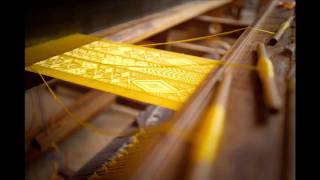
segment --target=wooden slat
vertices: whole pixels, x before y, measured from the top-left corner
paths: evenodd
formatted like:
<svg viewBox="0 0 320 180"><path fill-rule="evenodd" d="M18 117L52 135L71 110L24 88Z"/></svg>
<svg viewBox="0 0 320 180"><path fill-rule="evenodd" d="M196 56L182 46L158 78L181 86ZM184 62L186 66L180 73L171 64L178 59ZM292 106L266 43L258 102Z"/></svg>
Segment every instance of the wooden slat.
<svg viewBox="0 0 320 180"><path fill-rule="evenodd" d="M82 96L83 94L83 93L67 87L61 86L56 86L55 91L58 94L69 97L74 98L74 99Z"/></svg>
<svg viewBox="0 0 320 180"><path fill-rule="evenodd" d="M50 146L53 142L59 142L63 140L80 126L78 122L73 119L68 114L64 112L59 113L54 117L57 118L52 121L56 122L50 125L46 132L42 132L35 137L34 140L39 146L42 151L47 151ZM85 122L91 118L96 114L104 107L111 105L115 99L115 95L113 95L96 91L91 91L85 95L69 107L70 109L76 116L81 118L80 121Z"/></svg>
<svg viewBox="0 0 320 180"><path fill-rule="evenodd" d="M222 49L218 49L212 48L205 46L196 44L188 43L178 43L176 44L172 44L171 46L182 48L183 48L196 51L212 54L216 54L223 55L227 52L226 51Z"/></svg>
<svg viewBox="0 0 320 180"><path fill-rule="evenodd" d="M131 115L134 117L138 116L140 111L137 110L127 106L121 105L114 103L116 104L113 104L111 108L120 112Z"/></svg>
<svg viewBox="0 0 320 180"><path fill-rule="evenodd" d="M136 20L123 24L104 30L99 31L93 34L94 35L117 41L132 43L140 41L176 25L212 9L216 8L231 2L231 0L220 0L216 1L197 1L185 3L174 8L144 17L144 18Z"/></svg>
<svg viewBox="0 0 320 180"><path fill-rule="evenodd" d="M281 174L285 172L281 169L284 135L284 122L285 116L283 107L278 115L270 115L265 112L265 107L263 104L261 84L258 80L257 73L234 69L235 77L230 96L230 104L228 108L228 117L225 130L225 135L222 141L222 147L215 168L215 179L233 180L234 179L245 179L252 180L256 179L263 180L271 180L283 179ZM274 65L275 74L277 81L277 86L280 91L282 98L285 98L286 84L284 81L288 71L290 62L290 58L282 53L283 48L288 44L290 33L287 33L280 43L273 47L267 46L267 50ZM264 33L255 32L242 47L234 58L234 62L256 65L256 58L254 52L258 42L263 42L267 44L271 36ZM285 19L291 15L294 11L285 11L275 7L277 2L273 1L272 8L267 11L255 26L266 30L275 31Z"/></svg>
<svg viewBox="0 0 320 180"><path fill-rule="evenodd" d="M246 21L230 19L231 18L216 17L208 16L202 15L204 16L199 16L195 18L198 20L199 20L212 23L218 23L230 25L241 26L248 26L252 23Z"/></svg>

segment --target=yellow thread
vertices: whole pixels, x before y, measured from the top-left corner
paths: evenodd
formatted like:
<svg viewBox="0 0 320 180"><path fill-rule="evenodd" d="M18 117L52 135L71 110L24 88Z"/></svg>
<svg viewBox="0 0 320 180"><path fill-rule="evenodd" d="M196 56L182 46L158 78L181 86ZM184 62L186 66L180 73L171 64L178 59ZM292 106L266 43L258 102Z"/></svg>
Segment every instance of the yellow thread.
<svg viewBox="0 0 320 180"><path fill-rule="evenodd" d="M176 110L180 108L181 106L210 71L218 67L213 65L186 67L178 67L173 69L169 68L128 68L124 66L126 68L115 68L109 65L111 63L117 65L131 65L160 67L163 65L186 65L206 63L211 61L207 59L188 55L158 50L149 48L144 48L132 45L115 43L109 43L98 41L84 46L91 49L89 51L85 50L81 47L73 51L67 52L63 55L56 56L39 62L31 66L25 68L33 73L37 71L45 75L56 78L115 94ZM121 56L109 56L110 52ZM65 55L71 56L73 57L65 57ZM31 68L37 70L35 71L31 70Z"/></svg>
<svg viewBox="0 0 320 180"><path fill-rule="evenodd" d="M290 24L289 23L287 20L286 23L285 21L282 25L281 23L281 29L285 30L286 29L288 28Z"/></svg>
<svg viewBox="0 0 320 180"><path fill-rule="evenodd" d="M247 64L234 64L216 60L212 60L188 55L146 48L125 44L97 41L61 55L55 56L27 67L25 69L34 72L40 72L45 75L82 85L92 88L161 106L169 108L177 111L194 91L199 83L214 69L223 64L234 67L245 68L255 71L255 67ZM35 69L36 71L30 70Z"/></svg>
<svg viewBox="0 0 320 180"><path fill-rule="evenodd" d="M274 76L273 66L271 60L269 58L265 57L261 57L258 61L257 67L259 68L256 68L260 70L258 72L262 78L263 79L269 78L273 78Z"/></svg>
<svg viewBox="0 0 320 180"><path fill-rule="evenodd" d="M270 31L258 28L250 27L251 26L243 28L242 28L230 31L219 33L211 35L198 37L187 39L179 40L175 41L171 41L160 43L144 44L139 46L147 47L152 46L154 46L163 45L179 43L185 42L189 42L201 40L208 39L214 37L227 35L231 34L247 29L251 29L262 32L267 33L271 35L275 34L275 33Z"/></svg>
<svg viewBox="0 0 320 180"><path fill-rule="evenodd" d="M100 134L106 135L110 135L110 133L108 133L90 124L85 123L81 121L81 119L71 112L63 102L57 97L44 79L41 74L37 71L34 72L38 72L38 73L43 81L47 87L50 93L54 98L62 107L65 111L68 114L78 123L82 126L86 127L87 128ZM242 28L235 30L227 32L212 35L200 37L189 39L177 41L173 41L164 43L160 43L141 45L144 46L151 46L163 44L170 44L182 42L186 42L199 40L208 38L212 37L225 35L233 33L238 32L245 29L250 28L254 30L271 34L275 34L274 33L266 30L255 28L249 27L245 27L247 28ZM256 70L257 68L253 66L249 65L241 64L237 64L222 62L214 61L216 62L210 62L202 64L197 64L199 65L220 64L224 64L232 66L245 68L253 70ZM190 66L191 64L184 65L182 64L180 65L173 65L170 67L182 66ZM127 65L113 65L116 66L125 66ZM169 67L171 66L169 65L165 65L163 66ZM133 134L131 133L126 133L126 135ZM141 67L139 66L131 66L133 67ZM126 66L128 67L130 67L130 66ZM144 68L146 68L145 65ZM156 67L151 67L154 68Z"/></svg>
<svg viewBox="0 0 320 180"><path fill-rule="evenodd" d="M95 133L105 136L115 135L120 136L129 136L137 133L140 130L133 130L128 132L128 131L120 133L118 132L107 132L92 125L87 123L82 122L80 118L70 111L66 105L64 104L62 100L58 98L51 88L47 83L40 72L37 72L40 76L45 85L54 99L64 110L68 115L80 125ZM172 122L171 121L167 121L163 123L156 126L152 126L144 128L150 132L166 132L174 136L175 132L176 131L171 131L170 127L172 126ZM131 139L133 144L139 143L135 136ZM186 141L190 140L188 136L184 136L186 137L181 137ZM54 142L51 146L55 148L56 150L60 150L55 146Z"/></svg>
<svg viewBox="0 0 320 180"><path fill-rule="evenodd" d="M198 134L198 138L196 142L195 142L197 146L197 150L194 155L194 160L200 163L207 163L213 162L217 153L218 147L222 134L224 124L225 116L225 108L222 106L218 105L214 105L208 110L207 114L203 120L205 124L203 126L202 132Z"/></svg>
<svg viewBox="0 0 320 180"><path fill-rule="evenodd" d="M131 131L133 132L128 132L122 133L116 132L110 133L112 132L106 132L96 127L91 125L92 124L85 123L77 116L69 110L62 100L57 97L57 96L50 87L44 79L41 73L35 70L33 70L33 71L38 73L43 81L45 85L48 89L50 93L54 99L64 110L69 116L79 124L84 127L88 128L88 129L97 133L100 134L109 136L112 135L127 136L136 133L136 130ZM148 129L153 129L156 131L162 131L167 132L170 128L171 123L165 123L160 126L160 125L150 128ZM252 67L248 66L247 68L255 69L255 67ZM240 64L236 66L242 66L246 67L247 66L243 65ZM229 64L227 63L221 62L221 64ZM229 65L231 65L230 62Z"/></svg>
<svg viewBox="0 0 320 180"><path fill-rule="evenodd" d="M38 72L42 80L48 89L50 93L53 97L56 102L63 108L66 113L80 125L87 128L92 131L96 132L96 133L108 136L115 134L117 133L109 133L98 128L90 124L82 122L80 118L70 111L60 98L59 99L48 84L43 77L41 73ZM131 134L133 134L137 132L137 130L133 130L132 132L127 133L124 135L120 133L119 133L120 135L118 136L127 136ZM54 147L55 147L53 143L51 146Z"/></svg>
<svg viewBox="0 0 320 180"><path fill-rule="evenodd" d="M248 28L251 29L261 32L267 33L268 34L273 35L276 33L274 32L263 29L252 27L249 26Z"/></svg>
<svg viewBox="0 0 320 180"><path fill-rule="evenodd" d="M138 130L132 130L131 132L123 133L114 132L113 134L109 132L106 132L101 129L97 128L94 126L90 124L82 122L81 121L75 114L71 112L68 108L63 102L62 100L58 98L47 82L46 82L41 73L38 72L42 80L48 89L50 93L54 99L64 110L68 115L80 125L96 133L106 136L114 135L115 134L119 136L127 136L135 134L140 131ZM164 123L161 125L152 127L148 127L148 129L158 130L162 130L165 131L169 129L168 126L171 125L171 122L166 122L168 123ZM57 149L57 147L54 142L53 144L50 145L56 149ZM134 139L134 143L137 143L137 140L133 138Z"/></svg>
<svg viewBox="0 0 320 180"><path fill-rule="evenodd" d="M54 99L64 110L68 115L80 125L86 128L91 131L101 135L108 136L112 135L125 136L129 136L137 133L140 130L132 130L131 132L127 132L123 133L113 132L114 133L103 131L102 129L96 128L96 127L92 125L87 123L81 122L80 118L70 111L66 105L64 104L62 100L58 98L47 82L46 82L41 73L37 72L41 78L45 85L48 89L50 93ZM169 129L170 131L170 127L172 124L172 122L168 122L168 121L156 126L146 127L145 129L147 130L159 132L163 131L164 132L168 132ZM135 144L139 142L138 141L135 136L133 137L132 138L133 142L131 143ZM54 143L50 146L59 151L59 149L55 143Z"/></svg>
<svg viewBox="0 0 320 180"><path fill-rule="evenodd" d="M80 118L70 111L60 98L59 99L48 84L43 77L41 73L38 72L42 80L48 89L50 93L59 105L63 107L64 111L74 120L80 125L95 133L105 136L116 135L120 136L118 137L125 136L129 136L135 134L139 132L139 130L133 130L132 132L116 133L107 132L92 125L87 123L81 122ZM166 132L172 135L174 135L176 131L170 131L170 126L172 126L172 122L171 121L167 121L159 125L155 126L146 127L145 130L149 130L149 132ZM131 139L131 144L136 144L140 141L135 137L137 136L133 136ZM60 151L58 147L58 146L54 143L50 145L58 152ZM186 141L190 140L188 136L186 134L186 136L182 138Z"/></svg>

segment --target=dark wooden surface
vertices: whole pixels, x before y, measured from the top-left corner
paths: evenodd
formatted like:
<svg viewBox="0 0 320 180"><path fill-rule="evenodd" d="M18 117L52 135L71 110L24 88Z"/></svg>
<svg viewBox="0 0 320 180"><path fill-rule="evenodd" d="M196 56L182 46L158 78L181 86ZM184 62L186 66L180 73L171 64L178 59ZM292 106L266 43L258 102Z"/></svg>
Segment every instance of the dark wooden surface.
<svg viewBox="0 0 320 180"><path fill-rule="evenodd" d="M116 138L109 144L98 153L88 162L75 174L69 179L72 180L82 180L86 179L91 176L94 172L100 168L102 164L106 163L111 157L115 155L120 148L125 144L130 144L130 137L132 136L124 136L122 137L118 137ZM128 129L123 132L125 132L132 129L132 127L136 128L155 125L167 120L173 113L173 111L165 108L163 108L156 106L151 105L149 106L148 106L147 110L141 112L135 119L136 121L131 125L133 126L126 128Z"/></svg>
<svg viewBox="0 0 320 180"><path fill-rule="evenodd" d="M137 18L144 16L148 14L163 10L163 9L183 3L191 0L119 0L115 1L111 0L70 0L66 1L60 0L51 0L35 1L33 0L26 3L25 30L25 45L30 46L53 39L65 36L69 34L78 33L91 33L95 31Z"/></svg>
<svg viewBox="0 0 320 180"><path fill-rule="evenodd" d="M235 78L231 92L228 110L227 125L220 154L214 170L215 174L215 179L231 180L232 179L282 179L284 173L282 164L284 163L282 157L284 146L283 142L284 128L283 128L285 116L284 111L284 106L282 106L279 114L275 115L268 114L264 105L260 81L258 79L257 72L245 70L233 69ZM181 139L173 136L167 136L157 143L151 152L145 155L145 159L139 165L133 179L167 178L172 177L168 172L178 167L174 165L177 158L181 153L182 146ZM181 111L176 113L172 119L173 125L172 131L180 135L187 133L196 123L197 115L203 110L212 89L225 66L218 69L208 76L207 80L201 85L197 91L188 101ZM227 55L221 59L229 62L249 64L255 65L257 60L256 53L256 47L259 42L269 43L270 34L248 29L240 37ZM267 47L267 51L274 64L277 83L283 102L285 101L286 83L285 79L289 70L290 58L282 53L285 46L289 43L288 35L291 33L286 33L281 42L274 47ZM277 1L273 1L255 23L254 27L272 31L276 31L280 24L288 18L294 12L277 8ZM181 127L185 131L180 131Z"/></svg>
<svg viewBox="0 0 320 180"><path fill-rule="evenodd" d="M265 108L263 104L262 93L259 80L258 82L257 73L243 70L235 70L234 80L230 96L226 126L221 148L214 171L216 179L231 180L238 179L255 180L253 179L266 180L270 180L283 179L283 173L286 173L283 168L283 164L284 136L285 106L283 106L279 114L273 116L265 113ZM292 33L292 29L285 33L283 37L275 47L267 46L267 50L274 65L278 87L284 103L287 84L286 77L290 67L290 57L283 54L283 48L291 42L289 37ZM264 33L256 32L249 42L244 44L244 47L235 58L235 61L252 65L256 64L256 56L254 52L258 42L268 42L270 36ZM258 27L268 30L276 31L279 26L289 16L293 14L293 10L290 11L277 8L272 9Z"/></svg>
<svg viewBox="0 0 320 180"><path fill-rule="evenodd" d="M269 116L266 112L263 104L262 93L259 80L256 72L246 70L234 69L234 78L230 96L227 117L226 127L220 152L214 169L215 179L231 180L236 179L267 179L283 179L283 175L286 162L283 161L284 150L285 116L285 107L283 107L278 115ZM277 84L284 102L287 88L286 76L290 69L290 64L291 58L283 53L283 49L290 41L289 37L293 31L288 31L275 47L267 46L267 50L271 59L274 64L276 72ZM232 56L232 62L256 65L256 56L255 52L257 43L262 41L267 43L271 36L260 32L254 32L247 36L244 32L245 41L242 37L237 41L242 42L235 45L232 50L236 56ZM258 28L275 31L286 18L293 13L293 10L289 11L272 7L258 23Z"/></svg>

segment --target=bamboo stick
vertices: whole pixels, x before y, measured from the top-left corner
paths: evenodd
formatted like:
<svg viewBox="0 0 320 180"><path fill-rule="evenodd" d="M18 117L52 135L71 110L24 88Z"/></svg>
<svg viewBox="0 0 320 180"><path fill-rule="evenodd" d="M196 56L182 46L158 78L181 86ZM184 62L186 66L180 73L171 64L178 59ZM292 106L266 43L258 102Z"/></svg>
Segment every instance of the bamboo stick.
<svg viewBox="0 0 320 180"><path fill-rule="evenodd" d="M264 93L264 99L267 106L272 113L276 113L279 111L281 104L281 99L278 90L276 86L275 78L275 74L273 69L273 65L267 54L265 47L263 43L259 43L257 47L258 59L258 65L257 63L259 76L261 80Z"/></svg>
<svg viewBox="0 0 320 180"><path fill-rule="evenodd" d="M204 180L208 180L212 179L212 166L217 155L217 153L222 134L225 121L226 111L227 102L231 85L232 79L232 73L227 73L219 86L217 90L216 95L209 105L209 109L202 120L201 128L195 136L191 162L192 167L190 177L187 178L190 180L197 180L199 179Z"/></svg>
<svg viewBox="0 0 320 180"><path fill-rule="evenodd" d="M288 18L285 22L280 25L280 27L276 33L271 39L270 41L270 45L272 45L272 46L276 44L277 44L277 43L281 38L286 30L287 30L294 18L294 16L292 16Z"/></svg>

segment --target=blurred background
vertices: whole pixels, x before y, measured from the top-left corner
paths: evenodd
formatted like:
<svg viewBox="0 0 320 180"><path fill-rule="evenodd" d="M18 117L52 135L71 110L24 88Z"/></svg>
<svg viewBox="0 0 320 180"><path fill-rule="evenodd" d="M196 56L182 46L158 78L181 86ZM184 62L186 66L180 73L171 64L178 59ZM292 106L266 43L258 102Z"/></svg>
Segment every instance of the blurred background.
<svg viewBox="0 0 320 180"><path fill-rule="evenodd" d="M25 45L28 47L49 40L75 33L81 33L88 34L104 28L144 16L148 14L163 10L167 8L181 4L190 1L198 1L196 0L119 0L115 1L111 0L70 0L66 1L62 0L46 0L40 1L32 0L28 2L26 9L25 24ZM232 12L239 18L247 19L250 18L254 18L256 11L261 7L265 6L268 0L234 0L232 3Z"/></svg>

